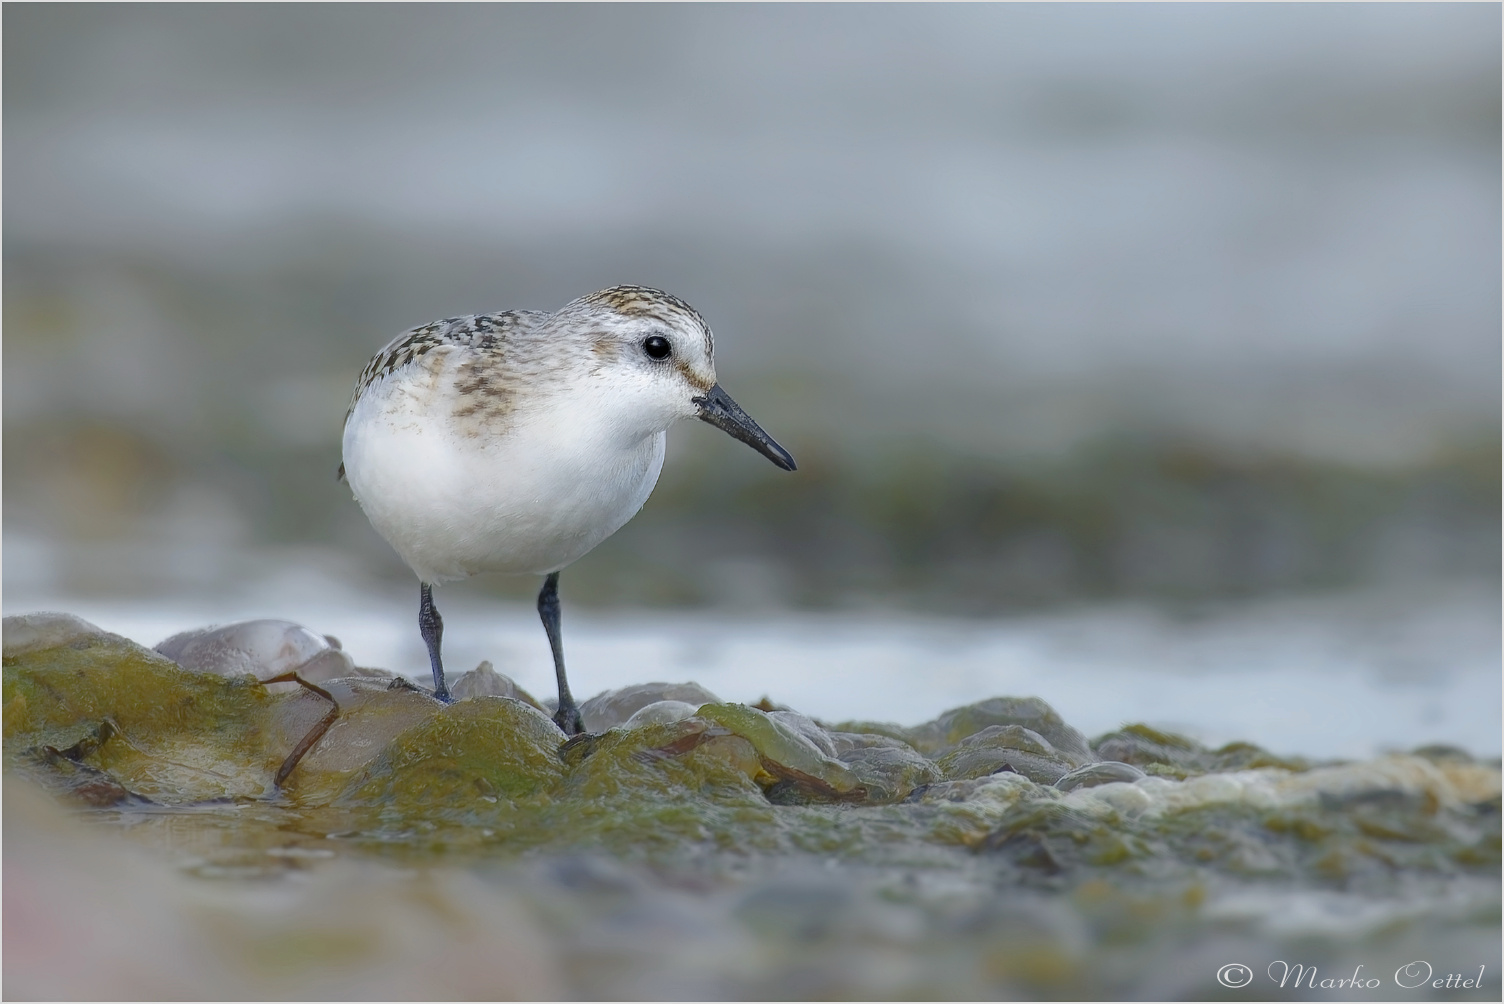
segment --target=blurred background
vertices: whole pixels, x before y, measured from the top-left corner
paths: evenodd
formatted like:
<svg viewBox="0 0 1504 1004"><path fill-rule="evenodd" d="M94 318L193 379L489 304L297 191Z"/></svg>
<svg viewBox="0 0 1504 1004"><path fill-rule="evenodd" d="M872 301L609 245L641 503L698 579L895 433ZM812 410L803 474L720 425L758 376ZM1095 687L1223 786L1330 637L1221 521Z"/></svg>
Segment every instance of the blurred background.
<svg viewBox="0 0 1504 1004"><path fill-rule="evenodd" d="M1500 11L1495 5L811 6L7 5L4 14L4 587L7 612L53 605L166 635L201 616L289 616L319 627L357 609L392 627L363 659L422 669L411 577L335 479L343 412L363 362L400 330L441 316L518 307L547 309L616 282L657 285L690 300L715 327L722 384L801 461L791 477L706 426L675 429L661 486L638 518L564 575L567 607L611 639L612 624L671 635L686 606L735 624L821 615L868 641L887 610L920 624L1042 624L1109 657L1203 669L1213 656L1166 656L1165 640L1213 606L1235 639L1291 616L1326 640L1272 660L1295 677L1364 643L1384 679L1468 681L1451 697L1488 706L1475 733L1496 749L1500 506ZM546 692L547 652L525 605L537 583L492 577L445 591L480 612L510 598L519 641L509 671ZM1084 610L1153 610L1153 645L1057 618ZM1049 650L1013 683L1052 699ZM999 680L978 669L953 694L991 697ZM606 642L578 692L623 660ZM714 663L702 638L681 659L705 678ZM1243 647L1240 673L1270 672ZM634 680L668 671L626 660ZM1383 594L1380 607L1330 597Z"/></svg>

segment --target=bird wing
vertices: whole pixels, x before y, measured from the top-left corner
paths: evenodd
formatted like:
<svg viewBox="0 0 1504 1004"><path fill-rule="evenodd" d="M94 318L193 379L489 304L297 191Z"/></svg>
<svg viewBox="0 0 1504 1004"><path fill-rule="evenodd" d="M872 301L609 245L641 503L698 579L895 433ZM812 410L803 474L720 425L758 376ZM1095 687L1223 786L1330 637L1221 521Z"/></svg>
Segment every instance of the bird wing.
<svg viewBox="0 0 1504 1004"><path fill-rule="evenodd" d="M408 366L438 346L459 346L480 351L495 351L501 349L507 340L532 329L549 316L549 312L522 310L450 317L415 327L400 334L372 357L360 374L345 417L347 422L362 394L375 383ZM343 478L343 464L338 475Z"/></svg>

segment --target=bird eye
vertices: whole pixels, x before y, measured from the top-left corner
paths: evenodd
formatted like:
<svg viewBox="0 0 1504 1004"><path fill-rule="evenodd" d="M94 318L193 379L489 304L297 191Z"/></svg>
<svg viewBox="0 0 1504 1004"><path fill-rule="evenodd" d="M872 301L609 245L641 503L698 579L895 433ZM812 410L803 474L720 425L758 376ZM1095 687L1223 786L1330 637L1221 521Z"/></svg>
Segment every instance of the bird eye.
<svg viewBox="0 0 1504 1004"><path fill-rule="evenodd" d="M667 358L671 352L671 345L667 338L660 335L652 335L645 339L642 344L644 352L652 359L659 360Z"/></svg>

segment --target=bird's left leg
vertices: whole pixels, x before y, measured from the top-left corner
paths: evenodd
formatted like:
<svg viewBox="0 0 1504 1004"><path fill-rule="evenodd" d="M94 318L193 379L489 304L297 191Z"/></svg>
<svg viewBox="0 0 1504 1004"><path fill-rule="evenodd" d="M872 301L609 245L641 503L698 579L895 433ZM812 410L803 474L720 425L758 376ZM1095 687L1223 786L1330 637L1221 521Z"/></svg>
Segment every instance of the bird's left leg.
<svg viewBox="0 0 1504 1004"><path fill-rule="evenodd" d="M435 687L434 696L444 703L451 703L451 696L447 687L440 652L443 625L441 617L433 603L431 587L428 583L420 583L420 604L419 619L420 633L428 649Z"/></svg>
<svg viewBox="0 0 1504 1004"><path fill-rule="evenodd" d="M584 731L580 712L570 692L567 681L563 654L560 621L560 604L557 591L559 572L554 572L547 575L538 597L538 611L550 643L557 678L559 701L553 720L566 735L577 735Z"/></svg>

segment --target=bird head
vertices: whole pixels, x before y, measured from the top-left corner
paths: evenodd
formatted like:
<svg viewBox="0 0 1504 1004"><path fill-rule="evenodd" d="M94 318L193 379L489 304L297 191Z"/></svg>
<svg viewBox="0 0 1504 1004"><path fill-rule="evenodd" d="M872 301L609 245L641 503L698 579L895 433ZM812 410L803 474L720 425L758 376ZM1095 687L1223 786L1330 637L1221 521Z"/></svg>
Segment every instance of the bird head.
<svg viewBox="0 0 1504 1004"><path fill-rule="evenodd" d="M713 335L708 325L694 307L667 293L646 286L616 286L575 300L556 314L553 321L584 337L587 378L610 388L600 399L623 429L646 435L663 431L679 419L697 418L715 426L761 453L783 470L795 470L794 458L761 429L722 389L716 379Z"/></svg>

